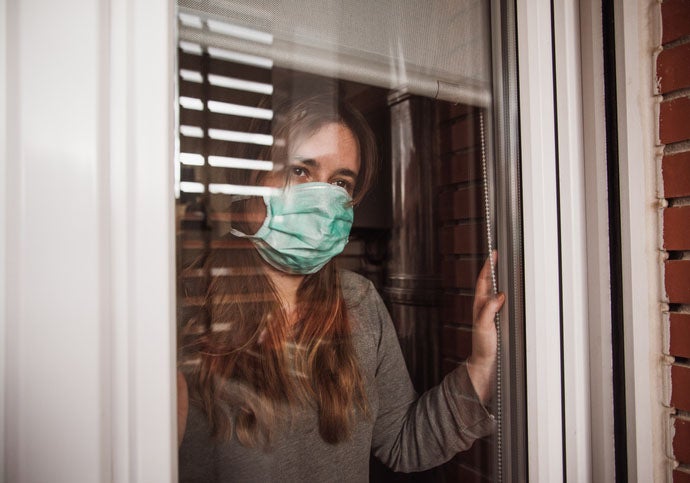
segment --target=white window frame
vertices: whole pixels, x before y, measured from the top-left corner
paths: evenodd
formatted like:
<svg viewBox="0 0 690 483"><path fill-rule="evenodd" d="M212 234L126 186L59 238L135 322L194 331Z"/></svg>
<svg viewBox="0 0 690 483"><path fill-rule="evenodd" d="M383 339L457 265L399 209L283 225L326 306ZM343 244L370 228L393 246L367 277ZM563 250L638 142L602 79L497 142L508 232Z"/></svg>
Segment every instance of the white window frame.
<svg viewBox="0 0 690 483"><path fill-rule="evenodd" d="M587 265L587 247L584 145L580 31L578 4L574 2L553 2L553 18L557 130L558 136L558 153L560 220L561 289L562 304L563 410L564 418L565 474L568 482L592 482L592 467L590 447L592 427L591 422L589 371L589 347Z"/></svg>
<svg viewBox="0 0 690 483"><path fill-rule="evenodd" d="M601 0L587 0L575 5L569 2L553 2L553 45L551 37L550 2L518 2L518 40L525 233L525 277L529 476L529 481L560 481L564 474L568 481L613 481L615 474L608 204L603 73ZM662 406L661 327L658 224L655 151L652 49L657 19L648 16L658 11L652 1L614 1L615 12L621 237L622 243L625 376L627 419L627 469L629 481L660 481L668 477L664 449L667 410ZM562 284L563 376L538 370L540 363L560 367L559 352L545 345L558 342L556 329L538 318L558 311L557 298L546 284ZM553 214L537 204L556 200L554 182L559 187L561 269L538 258L552 257L554 251L540 252L532 239L538 234L550 248L558 236ZM558 181L551 169L554 128L558 133ZM564 427L558 419L562 404ZM551 96L555 75L556 99ZM551 63L551 44L556 66ZM562 383L564 400L559 397Z"/></svg>
<svg viewBox="0 0 690 483"><path fill-rule="evenodd" d="M8 205L7 190L0 189L0 351L7 346L6 337L7 315L6 290L6 215ZM0 183L7 178L7 99L7 89L3 87L0 91ZM7 18L7 0L0 0L0 81L0 85L7 86L7 33L8 29ZM5 398L0 396L0 469L5 469ZM0 388L6 388L6 359L3 355L0 359ZM5 479L4 470L0 470L0 482L4 483ZM5 186L0 184L1 188Z"/></svg>
<svg viewBox="0 0 690 483"><path fill-rule="evenodd" d="M574 154L562 148L557 153L555 106L561 99L554 99L553 39L551 34L552 10L550 0L518 0L516 4L517 12L517 36L522 177L525 305L525 321L527 434L529 482L551 482L563 480L563 441L561 359L561 303L559 263L558 190L557 156ZM566 263L574 259L570 254L582 249L578 244L565 248ZM578 289L581 280L563 280L564 287ZM573 217L570 225L576 225L579 221ZM567 147L574 148L576 143L568 143ZM569 299L563 302L565 308L570 303Z"/></svg>
<svg viewBox="0 0 690 483"><path fill-rule="evenodd" d="M655 71L653 52L660 43L659 3L649 0L628 1L614 0L615 45L616 60L621 242L623 297L627 448L629 481L662 481L668 479L671 466L665 456L665 429L668 425L668 409L663 407L662 402L664 392L661 361L662 347L662 292L659 218L661 205L657 196L658 191L657 178L659 171L656 146L658 142L655 92L653 82Z"/></svg>
<svg viewBox="0 0 690 483"><path fill-rule="evenodd" d="M1 212L0 217L0 338L2 398L0 420L0 437L4 450L0 468L0 481L82 481L151 482L176 480L175 299L173 160L174 4L173 0L21 1L0 0L0 131ZM52 271L64 274L58 284ZM46 241L48 229L55 235Z"/></svg>
<svg viewBox="0 0 690 483"><path fill-rule="evenodd" d="M602 15L601 0L587 0L580 3L579 21L580 27L580 56L571 50L570 55L580 59L582 138L584 177L584 212L587 220L584 229L586 238L587 308L588 353L579 352L580 358L573 360L573 364L582 368L589 367L589 379L572 385L572 391L589 391L589 421L566 416L566 422L576 433L567 435L581 441L584 437L589 451L590 466L586 469L569 466L568 478L578 476L571 481L614 481L615 475L611 306L608 207L606 147ZM583 423L590 433L586 435L576 429Z"/></svg>
<svg viewBox="0 0 690 483"><path fill-rule="evenodd" d="M111 231L113 270L112 274L113 332L113 440L113 470L117 481L177 481L176 367L174 185L173 167L174 151L174 94L176 45L174 40L175 4L173 0L119 0L111 2L111 63L112 67L111 104L111 130L112 226L127 226L126 231Z"/></svg>

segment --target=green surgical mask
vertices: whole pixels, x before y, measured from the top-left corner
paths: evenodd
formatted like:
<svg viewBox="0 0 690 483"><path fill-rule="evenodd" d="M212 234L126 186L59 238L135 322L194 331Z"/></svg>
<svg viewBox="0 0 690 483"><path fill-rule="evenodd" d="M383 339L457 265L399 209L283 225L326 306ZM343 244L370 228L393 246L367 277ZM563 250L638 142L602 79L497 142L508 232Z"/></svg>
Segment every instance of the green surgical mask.
<svg viewBox="0 0 690 483"><path fill-rule="evenodd" d="M290 186L282 190L276 190L275 194L263 196L266 207L266 217L262 225L254 235L248 235L234 229L230 230L234 235L249 238L253 241L263 259L275 268L288 273L299 274L310 274L318 271L335 256L341 253L347 243L353 220L352 199L344 188L327 183L317 182L310 182Z"/></svg>

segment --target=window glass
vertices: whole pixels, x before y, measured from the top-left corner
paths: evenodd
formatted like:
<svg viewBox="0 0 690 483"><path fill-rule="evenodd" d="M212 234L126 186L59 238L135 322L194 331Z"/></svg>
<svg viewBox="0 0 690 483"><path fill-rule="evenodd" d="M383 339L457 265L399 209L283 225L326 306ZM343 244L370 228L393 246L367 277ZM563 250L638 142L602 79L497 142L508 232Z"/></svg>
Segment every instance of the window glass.
<svg viewBox="0 0 690 483"><path fill-rule="evenodd" d="M518 477L524 470L520 324L512 307L519 306L520 286L496 277L519 266L519 226L509 213L518 213L513 191L517 161L507 154L517 141L506 123L511 104L509 55L493 25L507 25L502 4L476 0L419 2L317 1L219 1L179 0L177 208L180 481L490 481ZM488 257L497 246L507 253Z"/></svg>

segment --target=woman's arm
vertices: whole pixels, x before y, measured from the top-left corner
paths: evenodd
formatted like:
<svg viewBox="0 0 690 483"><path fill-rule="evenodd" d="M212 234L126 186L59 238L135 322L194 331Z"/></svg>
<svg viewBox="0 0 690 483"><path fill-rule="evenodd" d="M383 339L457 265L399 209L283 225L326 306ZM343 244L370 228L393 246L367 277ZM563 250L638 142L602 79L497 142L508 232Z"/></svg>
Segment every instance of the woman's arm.
<svg viewBox="0 0 690 483"><path fill-rule="evenodd" d="M376 378L377 391L380 405L374 429L372 448L375 455L395 471L417 471L436 466L446 461L458 452L468 449L475 440L491 433L494 426L494 418L485 410L485 405L492 396L493 390L497 340L494 319L495 312L499 310L505 298L502 294L496 297L491 294L490 265L487 261L480 274L477 286L474 316L473 345L472 355L468 361L446 376L442 382L419 397L414 392L408 375L394 328L387 311L379 297L375 297L378 315L382 323Z"/></svg>
<svg viewBox="0 0 690 483"><path fill-rule="evenodd" d="M179 370L177 373L177 405L178 427L178 448L181 443L185 433L188 410L188 389L185 377Z"/></svg>

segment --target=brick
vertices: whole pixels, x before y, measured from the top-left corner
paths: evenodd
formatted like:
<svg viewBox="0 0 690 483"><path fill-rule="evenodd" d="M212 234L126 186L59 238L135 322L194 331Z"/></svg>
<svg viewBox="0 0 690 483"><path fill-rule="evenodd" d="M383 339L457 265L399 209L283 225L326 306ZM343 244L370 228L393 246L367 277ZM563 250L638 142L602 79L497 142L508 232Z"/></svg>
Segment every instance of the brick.
<svg viewBox="0 0 690 483"><path fill-rule="evenodd" d="M671 355L678 357L690 358L690 314L678 313L670 313L670 346L669 351Z"/></svg>
<svg viewBox="0 0 690 483"><path fill-rule="evenodd" d="M681 469L677 469L673 471L673 483L690 483L690 472Z"/></svg>
<svg viewBox="0 0 690 483"><path fill-rule="evenodd" d="M662 167L664 194L665 198L672 198L690 196L690 152L682 152L671 155L664 156L662 160Z"/></svg>
<svg viewBox="0 0 690 483"><path fill-rule="evenodd" d="M480 152L479 148L458 153L453 153L447 154L442 157L441 180L439 185L443 186L451 184L462 183L481 179Z"/></svg>
<svg viewBox="0 0 690 483"><path fill-rule="evenodd" d="M441 347L441 353L443 357L465 360L470 355L472 347L472 329L467 327L461 327L445 326L442 328Z"/></svg>
<svg viewBox="0 0 690 483"><path fill-rule="evenodd" d="M673 439L673 453L676 460L682 463L689 464L690 462L690 420L678 418L675 418L674 425L675 433Z"/></svg>
<svg viewBox="0 0 690 483"><path fill-rule="evenodd" d="M443 288L447 289L452 288L467 289L474 290L477 277L481 268L482 260L478 259L461 259L459 260L448 260L442 264L442 272Z"/></svg>
<svg viewBox="0 0 690 483"><path fill-rule="evenodd" d="M480 134L477 117L471 116L467 116L452 124L442 127L441 134L441 140L442 152L450 152L473 147L480 145Z"/></svg>
<svg viewBox="0 0 690 483"><path fill-rule="evenodd" d="M487 251L486 232L486 228L483 223L479 224L470 223L443 227L441 231L441 238L440 242L442 254L485 254Z"/></svg>
<svg viewBox="0 0 690 483"><path fill-rule="evenodd" d="M474 297L470 295L450 294L446 294L443 298L441 315L442 313L442 322L446 324L462 324L471 326L473 321L473 305Z"/></svg>
<svg viewBox="0 0 690 483"><path fill-rule="evenodd" d="M659 80L660 92L663 94L684 88L690 87L690 43L685 43L662 51L657 58L657 76Z"/></svg>
<svg viewBox="0 0 690 483"><path fill-rule="evenodd" d="M678 39L684 36L690 35L690 0L666 0L661 4L662 22L662 43L665 44Z"/></svg>
<svg viewBox="0 0 690 483"><path fill-rule="evenodd" d="M451 104L453 103L443 103L439 109L439 117L442 121L446 121L452 119L468 114L474 111L474 107L467 104Z"/></svg>
<svg viewBox="0 0 690 483"><path fill-rule="evenodd" d="M690 139L690 98L683 97L667 101L661 103L659 119L659 136L661 144L667 144Z"/></svg>
<svg viewBox="0 0 690 483"><path fill-rule="evenodd" d="M690 411L690 367L676 364L673 364L671 368L671 384L672 388L671 393L671 405L676 408L685 411Z"/></svg>
<svg viewBox="0 0 690 483"><path fill-rule="evenodd" d="M670 260L665 263L665 283L666 293L670 303L690 303L690 260Z"/></svg>
<svg viewBox="0 0 690 483"><path fill-rule="evenodd" d="M679 207L672 207L664 209L663 218L663 232L664 248L667 250L690 250L690 206L681 206Z"/></svg>
<svg viewBox="0 0 690 483"><path fill-rule="evenodd" d="M474 218L483 218L483 197L482 186L476 185L461 189L452 191L447 191L440 193L438 198L439 208L439 216L442 221L447 221Z"/></svg>

